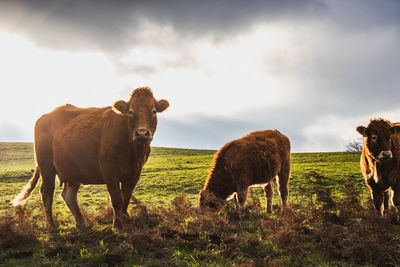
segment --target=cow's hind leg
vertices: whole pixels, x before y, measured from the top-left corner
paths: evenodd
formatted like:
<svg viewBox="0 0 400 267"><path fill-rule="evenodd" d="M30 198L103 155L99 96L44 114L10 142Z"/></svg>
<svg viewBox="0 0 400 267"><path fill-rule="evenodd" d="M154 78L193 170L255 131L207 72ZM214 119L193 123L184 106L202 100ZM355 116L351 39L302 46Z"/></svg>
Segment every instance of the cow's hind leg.
<svg viewBox="0 0 400 267"><path fill-rule="evenodd" d="M273 195L274 194L273 189L273 181L271 181L263 187L266 198L266 211L269 215L270 214L272 213Z"/></svg>
<svg viewBox="0 0 400 267"><path fill-rule="evenodd" d="M47 227L51 230L55 229L56 228L53 217L52 211L52 207L54 195L55 185L55 177L56 173L52 170L42 169L42 183L40 191L41 192L42 200L45 212L46 221Z"/></svg>
<svg viewBox="0 0 400 267"><path fill-rule="evenodd" d="M399 221L400 219L400 185L399 183L393 191L393 199L392 197L393 204L397 212L397 221Z"/></svg>
<svg viewBox="0 0 400 267"><path fill-rule="evenodd" d="M78 228L87 228L89 225L83 215L79 207L77 200L77 194L80 187L80 184L76 184L67 182L64 185L63 191L62 192L62 196L67 206L70 210L72 214L74 217L76 224Z"/></svg>
<svg viewBox="0 0 400 267"><path fill-rule="evenodd" d="M289 191L290 171L290 161L286 161L288 162L283 163L281 169L281 170L278 175L278 190L281 201L281 210L282 212L285 207L287 207L287 203Z"/></svg>

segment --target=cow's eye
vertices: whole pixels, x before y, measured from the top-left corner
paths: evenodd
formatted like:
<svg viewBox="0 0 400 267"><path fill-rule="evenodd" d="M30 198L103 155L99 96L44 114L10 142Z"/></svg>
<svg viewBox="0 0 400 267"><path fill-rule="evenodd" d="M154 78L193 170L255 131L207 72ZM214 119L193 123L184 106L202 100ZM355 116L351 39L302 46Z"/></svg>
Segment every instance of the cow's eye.
<svg viewBox="0 0 400 267"><path fill-rule="evenodd" d="M130 116L133 116L134 114L134 110L129 110L128 112Z"/></svg>
<svg viewBox="0 0 400 267"><path fill-rule="evenodd" d="M153 108L152 113L153 116L156 115L157 112L155 108L154 110Z"/></svg>
<svg viewBox="0 0 400 267"><path fill-rule="evenodd" d="M378 140L378 136L376 135L371 135L371 139L374 143L375 142Z"/></svg>

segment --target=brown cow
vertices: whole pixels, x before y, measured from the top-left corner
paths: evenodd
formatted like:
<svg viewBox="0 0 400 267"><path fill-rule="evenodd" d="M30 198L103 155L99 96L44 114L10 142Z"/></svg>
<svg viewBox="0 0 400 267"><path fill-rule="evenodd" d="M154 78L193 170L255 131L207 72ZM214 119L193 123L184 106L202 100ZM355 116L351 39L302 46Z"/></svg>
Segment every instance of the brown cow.
<svg viewBox="0 0 400 267"><path fill-rule="evenodd" d="M157 128L157 112L163 112L169 105L168 101L164 100L157 101L149 88L145 87L134 90L128 103L119 99L112 107L96 108L78 108L69 104L61 106L39 118L35 127L35 153L37 166L34 175L18 196L12 201L13 205L23 205L26 199L34 189L41 175L42 179L41 193L48 227L54 228L55 226L52 214L52 207L55 184L55 176L57 175L63 188L62 197L73 215L78 227L87 227L88 225L79 208L77 200L77 194L81 184L106 184L110 195L114 212L113 221L113 227L121 228L121 221L127 213L127 209L133 190L137 183L143 167L150 153L150 144Z"/></svg>
<svg viewBox="0 0 400 267"><path fill-rule="evenodd" d="M400 202L400 124L393 124L389 121L382 119L372 119L367 127L358 126L357 130L364 138L364 142L360 160L361 170L367 185L370 190L376 211L382 217L384 213L384 210L388 210L390 206L391 190L393 190L393 195L392 200L395 207L399 212Z"/></svg>
<svg viewBox="0 0 400 267"><path fill-rule="evenodd" d="M273 187L273 178L278 177L279 191L281 199L281 209L287 205L287 200L289 189L290 163L291 159L290 150L290 142L288 138L277 130L265 130L253 132L239 139L230 142L226 144L215 154L212 167L206 180L204 187L199 194L199 202L202 207L206 206L215 208L224 202L227 198L233 194L236 201L242 210L245 206L248 188L249 186L259 184L263 185L266 198L266 209L267 213L272 213Z"/></svg>

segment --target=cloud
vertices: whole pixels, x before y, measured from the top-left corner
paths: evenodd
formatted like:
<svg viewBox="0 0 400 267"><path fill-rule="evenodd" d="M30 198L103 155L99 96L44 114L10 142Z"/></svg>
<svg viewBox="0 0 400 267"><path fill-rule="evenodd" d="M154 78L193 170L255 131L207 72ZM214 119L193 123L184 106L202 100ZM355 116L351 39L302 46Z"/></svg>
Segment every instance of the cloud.
<svg viewBox="0 0 400 267"><path fill-rule="evenodd" d="M310 105L315 114L358 116L362 114L373 113L382 110L397 108L400 95L400 79L397 73L400 68L400 56L397 52L400 41L400 27L376 28L361 32L348 31L331 24L319 24L299 23L295 25L287 23L278 30L282 33L279 38L273 38L279 47L268 42L268 36L261 42L264 49L259 52L263 62L261 66L267 76L278 77L282 86L286 80L292 82L286 87L290 87L292 92L302 92L297 94L297 103L291 103L305 108Z"/></svg>
<svg viewBox="0 0 400 267"><path fill-rule="evenodd" d="M87 49L95 47L107 50L118 50L131 46L133 42L140 42L141 32L149 24L154 24L172 28L180 33L181 37L211 34L218 36L233 34L244 30L260 20L268 21L290 16L293 20L298 17L314 16L326 6L321 1L307 0L267 1L262 0L248 1L213 0L199 1L187 1L183 0L165 1L158 0L146 1L84 1L74 2L58 0L50 2L46 1L2 1L0 5L1 23L4 28L24 33L39 43L49 46L67 49ZM163 42L163 40L157 39L153 42Z"/></svg>
<svg viewBox="0 0 400 267"><path fill-rule="evenodd" d="M338 24L345 29L358 31L373 27L385 27L399 24L400 2L393 0L382 2L370 0L358 1L298 0L285 0L281 1L263 0L242 1L238 0L217 0L193 1L179 0L165 1L161 0L139 1L83 1L75 2L59 0L55 1L16 1L8 0L0 2L1 28L23 33L43 45L67 49L90 49L97 48L110 51L124 50L137 42L141 43L142 33L148 26L153 24L172 29L179 33L181 39L190 38L206 35L213 35L216 39L246 31L254 25L260 23L269 23L277 21L290 21L295 22L307 20L317 22ZM154 39L154 43L163 43L163 39Z"/></svg>
<svg viewBox="0 0 400 267"><path fill-rule="evenodd" d="M247 133L254 130L256 126L250 122L224 117L212 117L200 114L192 114L184 120L163 118L160 118L158 127L153 145L176 147L182 147L204 149L217 149L230 140L238 138Z"/></svg>

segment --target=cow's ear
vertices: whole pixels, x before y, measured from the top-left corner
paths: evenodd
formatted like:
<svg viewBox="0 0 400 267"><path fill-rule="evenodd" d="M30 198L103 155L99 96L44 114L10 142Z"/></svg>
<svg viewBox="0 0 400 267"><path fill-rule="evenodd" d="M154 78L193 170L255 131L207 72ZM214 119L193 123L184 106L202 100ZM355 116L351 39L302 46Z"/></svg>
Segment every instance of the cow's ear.
<svg viewBox="0 0 400 267"><path fill-rule="evenodd" d="M358 132L365 137L367 137L367 128L363 126L358 126L357 129Z"/></svg>
<svg viewBox="0 0 400 267"><path fill-rule="evenodd" d="M395 125L391 127L391 131L393 135L394 134L400 133L400 125Z"/></svg>
<svg viewBox="0 0 400 267"><path fill-rule="evenodd" d="M128 115L129 111L129 104L126 102L122 100L118 100L113 104L112 109L114 112L120 115Z"/></svg>
<svg viewBox="0 0 400 267"><path fill-rule="evenodd" d="M156 102L156 108L157 112L162 112L169 107L169 102L166 100L163 99Z"/></svg>

